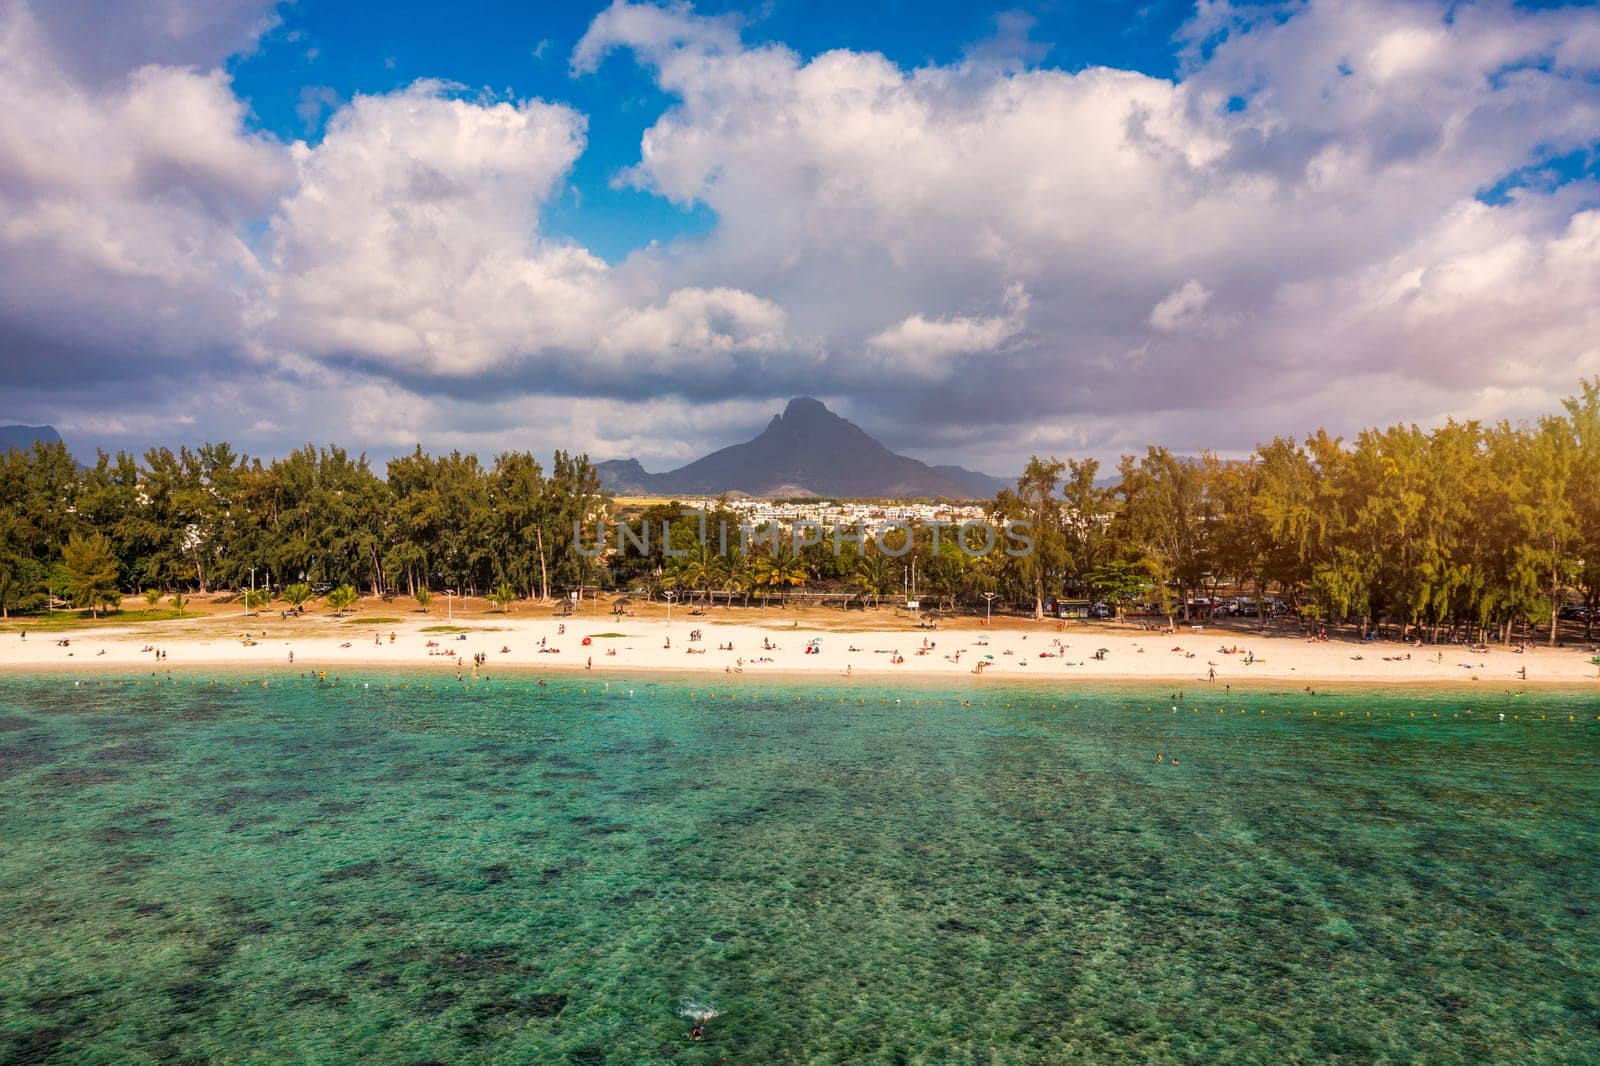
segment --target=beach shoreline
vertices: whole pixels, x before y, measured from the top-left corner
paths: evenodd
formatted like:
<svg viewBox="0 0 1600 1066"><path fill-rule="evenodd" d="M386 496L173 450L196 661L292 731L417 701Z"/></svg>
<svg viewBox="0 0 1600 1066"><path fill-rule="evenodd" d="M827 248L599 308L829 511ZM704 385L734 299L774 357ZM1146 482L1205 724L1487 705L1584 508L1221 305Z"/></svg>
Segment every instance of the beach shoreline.
<svg viewBox="0 0 1600 1066"><path fill-rule="evenodd" d="M1060 684L1066 688L1152 683L1192 692L1323 686L1516 687L1600 689L1590 649L1580 647L1472 650L1463 645L1413 647L1392 641L1308 640L1302 636L1211 625L1166 632L1094 624L1066 627L1011 619L992 628L824 628L762 621L609 617L532 618L511 616L443 621L436 618L198 618L167 622L89 626L70 631L0 632L0 675L61 670L136 672L222 668L289 674L308 671L385 670L496 675L643 674L734 679L846 680Z"/></svg>

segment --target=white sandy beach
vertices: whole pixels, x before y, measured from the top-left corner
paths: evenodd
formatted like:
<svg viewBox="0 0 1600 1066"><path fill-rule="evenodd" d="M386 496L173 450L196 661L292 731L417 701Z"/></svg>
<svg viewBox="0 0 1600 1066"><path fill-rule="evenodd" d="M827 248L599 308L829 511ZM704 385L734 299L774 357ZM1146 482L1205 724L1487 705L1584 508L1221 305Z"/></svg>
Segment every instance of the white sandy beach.
<svg viewBox="0 0 1600 1066"><path fill-rule="evenodd" d="M1465 646L1406 646L1397 642L1311 641L1291 632L1267 633L1239 628L1180 625L1175 634L1119 626L1009 620L992 628L861 628L833 630L775 619L727 621L679 616L673 620L578 615L567 619L496 616L453 620L461 632L423 632L447 626L439 617L418 615L401 621L312 618L282 620L265 614L251 620L212 618L82 628L64 632L0 633L0 669L246 667L271 669L405 668L471 672L475 655L483 655L482 673L503 670L681 671L742 676L811 674L821 677L921 678L954 676L1075 682L1158 681L1183 686L1270 683L1464 683L1593 685L1600 690L1588 647L1471 650Z"/></svg>

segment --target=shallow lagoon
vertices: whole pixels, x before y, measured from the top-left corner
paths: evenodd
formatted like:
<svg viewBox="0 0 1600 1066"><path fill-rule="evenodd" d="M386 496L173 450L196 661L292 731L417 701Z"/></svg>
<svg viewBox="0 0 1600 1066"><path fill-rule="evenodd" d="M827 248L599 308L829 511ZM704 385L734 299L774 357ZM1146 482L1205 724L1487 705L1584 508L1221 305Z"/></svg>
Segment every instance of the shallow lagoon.
<svg viewBox="0 0 1600 1066"><path fill-rule="evenodd" d="M323 687L306 678L60 676L0 680L0 1061L304 1060L615 1062L1024 1062L1211 1059L1592 1062L1600 1058L1600 712L1592 694L1424 692L1338 695L1190 692L1175 712L1165 690L1051 691L989 684L942 690L877 685L624 679L466 681L370 673ZM706 1042L690 1043L681 1010L693 1002L717 1007Z"/></svg>

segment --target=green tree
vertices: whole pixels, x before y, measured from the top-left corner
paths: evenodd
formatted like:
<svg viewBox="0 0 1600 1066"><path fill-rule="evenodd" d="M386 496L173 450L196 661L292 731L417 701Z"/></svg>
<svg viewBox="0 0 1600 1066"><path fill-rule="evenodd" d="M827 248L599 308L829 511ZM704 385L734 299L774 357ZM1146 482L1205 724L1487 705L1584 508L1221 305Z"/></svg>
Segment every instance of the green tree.
<svg viewBox="0 0 1600 1066"><path fill-rule="evenodd" d="M861 556L858 560L855 575L855 583L865 593L871 596L874 609L880 606L882 595L893 588L900 575L900 567L888 558L875 551Z"/></svg>
<svg viewBox="0 0 1600 1066"><path fill-rule="evenodd" d="M1577 454L1567 422L1551 416L1540 420L1532 432L1519 435L1520 461L1515 465L1519 475L1514 500L1519 537L1513 572L1516 584L1526 591L1524 598L1530 616L1541 609L1548 621L1548 642L1553 647L1557 641L1559 609L1564 601L1565 583L1579 571L1577 552L1581 528L1569 491Z"/></svg>
<svg viewBox="0 0 1600 1066"><path fill-rule="evenodd" d="M510 605L516 600L516 592L508 582L502 582L493 590L489 594L489 599L504 613L509 612Z"/></svg>
<svg viewBox="0 0 1600 1066"><path fill-rule="evenodd" d="M1063 531L1062 508L1059 493L1066 464L1054 458L1046 460L1033 456L1017 482L1015 490L1005 489L998 494L992 511L1002 520L1026 522L1033 543L1032 550L1019 557L1015 563L1021 583L1030 591L1034 603L1033 616L1036 620L1044 618L1044 602L1060 571L1070 563L1067 540Z"/></svg>
<svg viewBox="0 0 1600 1066"><path fill-rule="evenodd" d="M1121 480L1117 490L1123 501L1119 519L1121 540L1133 550L1142 553L1170 622L1176 605L1188 619L1190 593L1199 588L1211 570L1217 512L1214 491L1220 465L1212 454L1204 452L1199 460L1181 458L1160 447L1151 447L1141 461L1125 456L1119 468Z"/></svg>
<svg viewBox="0 0 1600 1066"><path fill-rule="evenodd" d="M66 568L68 597L75 606L89 608L96 618L101 608L113 608L120 604L122 598L117 586L119 565L108 538L98 532L86 535L72 534L63 550L63 560Z"/></svg>
<svg viewBox="0 0 1600 1066"><path fill-rule="evenodd" d="M1600 376L1581 382L1580 393L1564 402L1575 451L1571 476L1568 483L1568 501L1575 521L1578 562L1575 568L1575 578L1588 610L1585 637L1592 640L1596 618L1600 613Z"/></svg>
<svg viewBox="0 0 1600 1066"><path fill-rule="evenodd" d="M422 613L428 613L429 607L433 597L429 589L424 585L418 585L413 595Z"/></svg>
<svg viewBox="0 0 1600 1066"><path fill-rule="evenodd" d="M780 544L777 550L761 555L754 563L754 583L763 591L764 597L771 592L802 586L807 582L809 575L803 560L784 544Z"/></svg>
<svg viewBox="0 0 1600 1066"><path fill-rule="evenodd" d="M331 590L325 598L325 605L337 614L341 614L347 610L352 608L358 599L358 595L354 587L348 584L342 584Z"/></svg>
<svg viewBox="0 0 1600 1066"><path fill-rule="evenodd" d="M1108 601L1116 607L1118 620L1122 618L1127 604L1134 601L1148 584L1149 575L1140 565L1124 560L1112 560L1098 565L1084 575L1085 583L1092 597Z"/></svg>

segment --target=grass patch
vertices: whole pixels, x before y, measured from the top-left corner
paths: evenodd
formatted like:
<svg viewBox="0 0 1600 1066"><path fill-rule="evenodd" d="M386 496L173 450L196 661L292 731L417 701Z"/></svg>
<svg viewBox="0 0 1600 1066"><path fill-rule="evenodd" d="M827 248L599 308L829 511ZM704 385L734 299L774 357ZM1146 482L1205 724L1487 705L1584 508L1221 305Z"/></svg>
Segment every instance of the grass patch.
<svg viewBox="0 0 1600 1066"><path fill-rule="evenodd" d="M593 639L614 639L627 638L627 634L616 632L606 632L602 633L588 634Z"/></svg>
<svg viewBox="0 0 1600 1066"><path fill-rule="evenodd" d="M13 632L23 630L46 632L91 628L107 624L118 625L202 618L206 616L188 612L181 614L173 609L160 608L104 612L97 618L91 618L87 611L65 610L39 615L14 616L0 624L0 631Z"/></svg>
<svg viewBox="0 0 1600 1066"><path fill-rule="evenodd" d="M349 622L360 622L364 624L376 624L381 625L402 623L403 619L396 617L381 617L373 617L351 618L345 620Z"/></svg>
<svg viewBox="0 0 1600 1066"><path fill-rule="evenodd" d="M419 631L422 633L455 633L470 632L467 627L451 625L436 625L432 626L424 627Z"/></svg>

